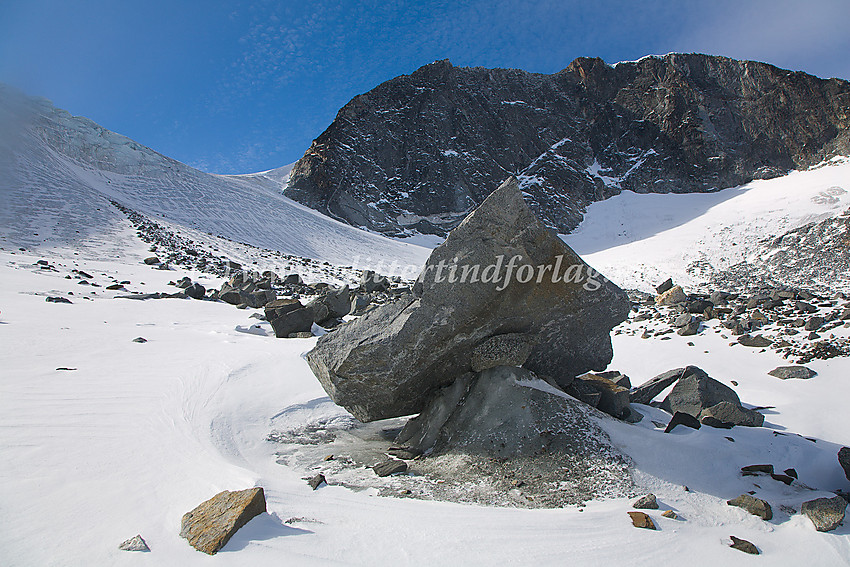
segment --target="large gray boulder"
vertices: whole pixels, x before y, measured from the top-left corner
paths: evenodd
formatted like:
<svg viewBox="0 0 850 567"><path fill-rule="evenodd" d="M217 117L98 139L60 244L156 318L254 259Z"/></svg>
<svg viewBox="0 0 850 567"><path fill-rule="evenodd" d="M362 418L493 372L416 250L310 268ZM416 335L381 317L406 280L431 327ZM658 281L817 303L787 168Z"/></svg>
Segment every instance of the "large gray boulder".
<svg viewBox="0 0 850 567"><path fill-rule="evenodd" d="M630 307L626 294L582 261L555 233L543 226L526 205L514 177L502 184L433 251L411 293L380 307L320 338L315 348L306 355L308 363L331 398L363 422L419 413L435 391L471 370L471 352L492 337L509 333L524 334L533 345L523 367L566 386L578 375L593 370L603 370L613 357L609 331L626 318Z"/></svg>
<svg viewBox="0 0 850 567"><path fill-rule="evenodd" d="M499 365L478 374L469 373L439 392L417 417L409 421L396 440L397 444L405 446L413 453L424 453L428 457L416 461L419 468L436 476L466 477L477 482L508 483L510 479L527 481L536 498L559 500L558 492L568 488L582 495L623 493L633 486L625 459L613 445L598 423L604 416L526 369Z"/></svg>

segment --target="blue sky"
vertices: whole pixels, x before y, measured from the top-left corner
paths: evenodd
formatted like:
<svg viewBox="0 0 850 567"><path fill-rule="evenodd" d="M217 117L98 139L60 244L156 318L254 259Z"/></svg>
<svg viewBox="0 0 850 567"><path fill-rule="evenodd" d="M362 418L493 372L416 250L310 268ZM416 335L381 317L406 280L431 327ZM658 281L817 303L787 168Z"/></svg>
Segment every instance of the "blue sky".
<svg viewBox="0 0 850 567"><path fill-rule="evenodd" d="M82 115L180 161L214 173L256 172L294 162L329 124L342 104L382 82L435 60L449 58L454 65L516 68L545 73L558 72L577 56L598 56L610 63L674 51L703 52L762 61L824 77L850 78L850 0L594 1L534 0L370 1L191 2L106 0L96 1L0 0L0 80L33 95L43 96L76 115Z"/></svg>

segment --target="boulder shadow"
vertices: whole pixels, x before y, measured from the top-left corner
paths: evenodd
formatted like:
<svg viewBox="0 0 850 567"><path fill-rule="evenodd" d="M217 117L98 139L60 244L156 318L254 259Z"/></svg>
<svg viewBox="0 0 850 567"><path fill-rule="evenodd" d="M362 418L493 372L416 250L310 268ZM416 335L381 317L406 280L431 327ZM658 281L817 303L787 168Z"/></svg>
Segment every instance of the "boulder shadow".
<svg viewBox="0 0 850 567"><path fill-rule="evenodd" d="M313 532L309 530L293 527L282 522L276 515L266 512L255 517L235 533L219 553L235 552L244 549L253 542L267 541L282 537L312 534Z"/></svg>

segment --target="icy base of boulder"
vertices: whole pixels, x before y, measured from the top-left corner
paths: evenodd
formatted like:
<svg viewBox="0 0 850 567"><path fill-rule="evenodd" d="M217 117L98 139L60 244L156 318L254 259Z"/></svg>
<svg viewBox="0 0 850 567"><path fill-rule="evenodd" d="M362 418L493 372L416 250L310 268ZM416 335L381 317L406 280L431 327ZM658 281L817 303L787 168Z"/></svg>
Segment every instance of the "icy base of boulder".
<svg viewBox="0 0 850 567"><path fill-rule="evenodd" d="M327 401L327 421L275 433L269 438L281 444L278 462L307 474L323 473L330 483L357 489L371 488L384 495L508 507L551 508L582 504L596 498L635 496L628 459L614 448L599 422L610 418L582 403L524 369L501 366L476 374L470 373L436 396L420 417L410 420L394 419L362 424L347 414L333 415L331 401ZM403 458L409 467L405 473L380 479L371 468L389 457ZM283 411L279 423L284 426L289 411Z"/></svg>

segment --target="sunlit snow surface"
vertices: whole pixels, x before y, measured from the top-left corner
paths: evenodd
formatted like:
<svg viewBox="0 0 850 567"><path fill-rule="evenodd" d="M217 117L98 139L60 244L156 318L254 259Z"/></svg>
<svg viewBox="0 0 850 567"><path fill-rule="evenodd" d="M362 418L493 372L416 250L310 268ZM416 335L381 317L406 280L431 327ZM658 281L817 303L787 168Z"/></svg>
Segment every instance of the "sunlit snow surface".
<svg viewBox="0 0 850 567"><path fill-rule="evenodd" d="M850 208L850 158L838 157L810 170L790 173L780 178L752 182L743 186L705 194L636 194L629 191L589 206L584 220L574 232L561 237L591 265L621 286L648 291L671 275L678 283L691 284L703 281L699 273L689 273L688 268L705 261L718 270L722 270L751 257L760 240L779 235L803 225L833 217Z"/></svg>
<svg viewBox="0 0 850 567"><path fill-rule="evenodd" d="M277 463L279 445L266 439L274 427L348 420L344 411L330 403L302 357L317 339L276 339L250 313L222 303L174 299L139 301L116 299L104 286L124 279L132 292L174 291L167 283L187 275L211 288L222 281L198 272L156 270L141 263L149 250L107 198L167 219L169 227L202 239L205 230L249 243L347 265L357 253L422 263L428 248L402 244L340 225L279 197L270 182L211 177L185 170L165 177L146 170L103 172L35 142L13 171L25 184L3 186L0 231L0 560L2 565L413 565L726 565L769 561L771 566L850 565L850 527L818 534L807 519L780 508L850 487L834 456L841 445L850 445L849 360L841 357L809 364L819 375L807 381L777 380L766 372L786 362L775 353L732 346L711 328L702 335L661 340L616 333L613 365L639 384L663 370L694 363L735 390L747 405L769 406L764 429L678 429L666 435L652 423L670 419L659 410L639 405L646 418L635 426L607 419L602 423L616 445L635 460L637 480L684 519L671 521L650 510L659 531L632 528L628 501L615 499L559 510L519 510L376 496L375 489L357 492L336 485L310 489L299 471ZM591 206L585 223L567 241L617 283L646 287L669 275L685 281L689 262L700 258L732 262L731 241L740 246L847 208L847 195L830 188L850 189L846 161L818 169L709 195L625 195ZM198 552L179 537L181 515L223 489L236 490L263 485L270 513L252 520L213 559ZM796 468L801 482L788 487L765 477L740 477L739 466L761 463ZM724 502L750 490L773 504L775 519L766 523ZM207 236L210 242L243 262L264 261L263 252ZM727 547L730 534L753 541L766 557L753 558ZM146 554L119 551L117 545L139 532L153 550ZM94 288L64 277L76 269L90 273ZM47 303L46 296L67 296L74 304ZM43 257L58 271L40 269L35 262Z"/></svg>
<svg viewBox="0 0 850 567"><path fill-rule="evenodd" d="M123 215L108 203L111 199L154 218L239 242L342 265L350 265L358 255L362 264L422 266L430 251L418 245L393 241L330 219L281 195L289 171L285 168L253 175L223 176L206 174L168 158L82 118L74 117L44 101L17 101L0 89L0 166L0 225L8 242L27 247L68 247L88 238L109 243L119 236Z"/></svg>

